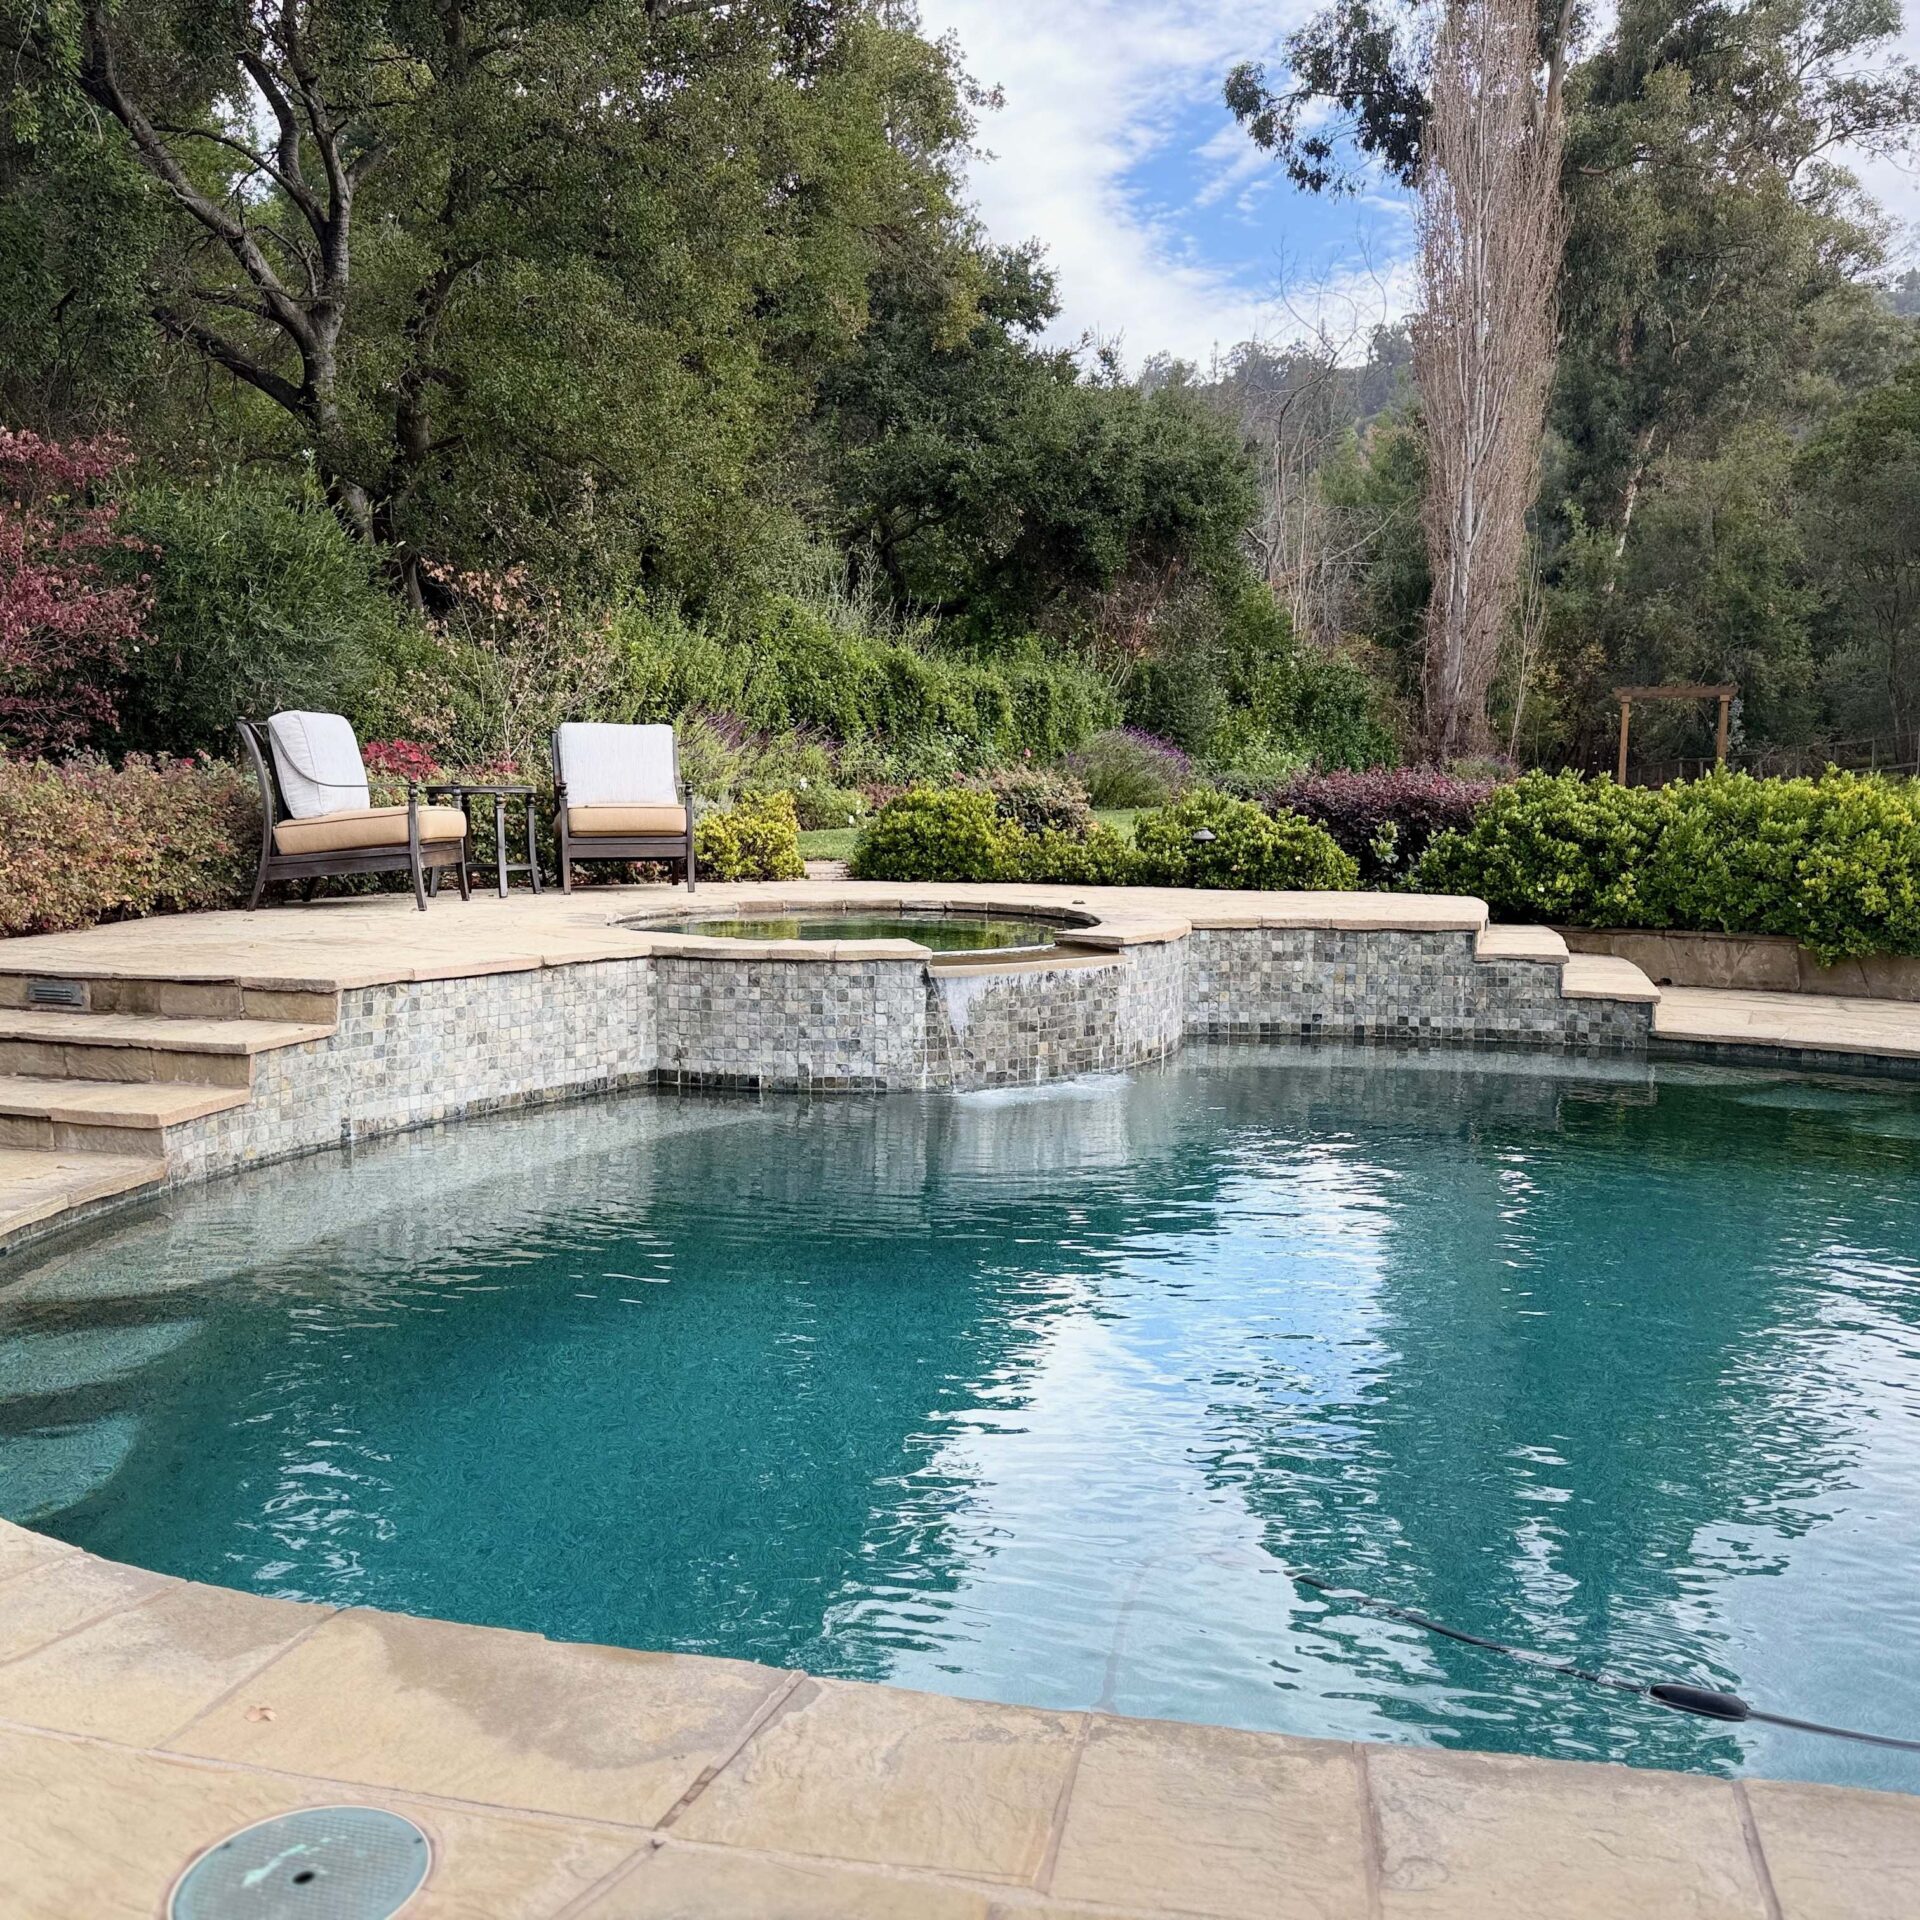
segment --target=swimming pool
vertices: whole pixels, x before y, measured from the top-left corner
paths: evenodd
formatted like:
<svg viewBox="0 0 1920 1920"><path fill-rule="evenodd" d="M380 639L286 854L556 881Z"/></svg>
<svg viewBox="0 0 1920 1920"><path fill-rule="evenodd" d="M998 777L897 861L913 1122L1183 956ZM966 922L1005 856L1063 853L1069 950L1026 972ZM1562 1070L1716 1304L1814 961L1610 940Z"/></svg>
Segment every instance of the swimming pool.
<svg viewBox="0 0 1920 1920"><path fill-rule="evenodd" d="M1295 1582L1304 1570L1482 1634L1638 1677L1723 1685L1782 1712L1913 1735L1920 1713L1920 1099L1909 1089L1697 1068L1576 1065L1541 1057L1200 1049L1161 1069L1015 1094L757 1102L647 1096L487 1121L276 1169L179 1197L22 1266L0 1296L0 1511L106 1555L251 1590L458 1617L574 1638L719 1653L977 1696L1280 1729L1920 1789L1915 1757L1687 1718L1433 1637Z"/></svg>

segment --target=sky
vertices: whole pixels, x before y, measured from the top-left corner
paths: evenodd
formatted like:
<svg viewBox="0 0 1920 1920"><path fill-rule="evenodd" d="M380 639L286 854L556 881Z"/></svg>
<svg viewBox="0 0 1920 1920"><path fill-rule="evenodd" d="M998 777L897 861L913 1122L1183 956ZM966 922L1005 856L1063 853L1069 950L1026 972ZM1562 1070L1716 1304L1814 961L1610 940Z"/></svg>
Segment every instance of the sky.
<svg viewBox="0 0 1920 1920"><path fill-rule="evenodd" d="M1205 364L1212 353L1249 338L1286 339L1319 324L1342 341L1408 309L1414 230L1406 195L1384 189L1354 198L1325 199L1291 190L1276 164L1252 146L1220 102L1225 71L1245 57L1275 65L1282 37L1317 9L1315 0L919 0L926 30L957 35L974 78L1004 91L1005 107L983 116L969 186L991 237L1003 243L1042 238L1057 274L1063 311L1053 330L1062 341L1089 335L1117 346L1131 369L1157 351ZM1911 264L1920 220L1920 163L1867 162L1861 175L1901 229L1902 254ZM1908 0L1904 50L1920 58L1920 0Z"/></svg>

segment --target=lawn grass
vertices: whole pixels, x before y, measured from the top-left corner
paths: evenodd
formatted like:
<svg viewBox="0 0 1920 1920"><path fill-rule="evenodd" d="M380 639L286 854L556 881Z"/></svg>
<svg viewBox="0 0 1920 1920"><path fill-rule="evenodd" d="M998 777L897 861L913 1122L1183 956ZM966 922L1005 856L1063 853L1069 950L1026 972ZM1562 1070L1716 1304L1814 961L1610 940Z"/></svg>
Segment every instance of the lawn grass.
<svg viewBox="0 0 1920 1920"><path fill-rule="evenodd" d="M801 832L799 836L799 851L804 860L848 860L861 830L855 826ZM1096 818L1128 841L1133 840L1134 826L1142 809L1096 809Z"/></svg>

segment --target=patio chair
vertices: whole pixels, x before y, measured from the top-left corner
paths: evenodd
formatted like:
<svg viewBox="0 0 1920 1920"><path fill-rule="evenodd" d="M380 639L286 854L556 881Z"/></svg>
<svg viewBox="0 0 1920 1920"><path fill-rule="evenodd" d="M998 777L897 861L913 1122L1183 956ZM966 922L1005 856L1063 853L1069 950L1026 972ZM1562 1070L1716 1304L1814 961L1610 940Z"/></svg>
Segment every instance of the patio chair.
<svg viewBox="0 0 1920 1920"><path fill-rule="evenodd" d="M676 736L671 726L565 723L555 730L552 743L559 863L563 891L572 891L572 863L592 860L657 861L681 865L689 894L696 888L693 795L679 781Z"/></svg>
<svg viewBox="0 0 1920 1920"><path fill-rule="evenodd" d="M350 722L338 714L284 712L262 723L241 719L237 727L260 790L263 816L258 868L247 911L255 910L269 882L407 870L420 911L427 908L426 873L453 868L463 900L471 897L466 855L467 815L457 807L421 804L419 790L410 782L405 805L372 807L366 772Z"/></svg>

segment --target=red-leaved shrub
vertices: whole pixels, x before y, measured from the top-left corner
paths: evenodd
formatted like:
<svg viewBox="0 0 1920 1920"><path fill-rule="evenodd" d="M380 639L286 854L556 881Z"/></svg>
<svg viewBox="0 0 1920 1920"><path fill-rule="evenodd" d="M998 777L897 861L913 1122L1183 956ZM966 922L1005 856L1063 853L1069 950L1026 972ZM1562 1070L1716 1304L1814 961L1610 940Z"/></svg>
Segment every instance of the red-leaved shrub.
<svg viewBox="0 0 1920 1920"><path fill-rule="evenodd" d="M1352 772L1298 773L1273 791L1268 800L1270 808L1292 810L1325 829L1342 849L1359 862L1363 887L1387 886L1402 877L1439 832L1466 828L1495 783L1464 779L1433 766Z"/></svg>
<svg viewBox="0 0 1920 1920"><path fill-rule="evenodd" d="M107 919L231 906L242 900L258 849L260 814L255 787L233 767L218 763L131 757L119 768L88 757L59 765L0 757L0 935L74 930Z"/></svg>
<svg viewBox="0 0 1920 1920"><path fill-rule="evenodd" d="M119 507L101 497L103 487L130 463L131 453L110 437L59 444L29 432L0 428L0 748L31 757L70 750L116 720L115 683L128 654L141 641L148 598L145 577L130 583L117 575L113 555L140 550L140 543L119 532Z"/></svg>

